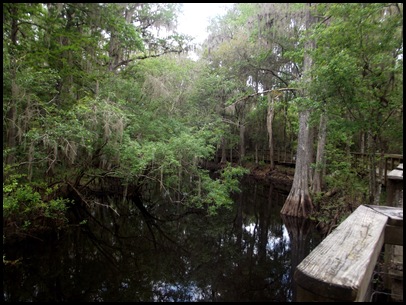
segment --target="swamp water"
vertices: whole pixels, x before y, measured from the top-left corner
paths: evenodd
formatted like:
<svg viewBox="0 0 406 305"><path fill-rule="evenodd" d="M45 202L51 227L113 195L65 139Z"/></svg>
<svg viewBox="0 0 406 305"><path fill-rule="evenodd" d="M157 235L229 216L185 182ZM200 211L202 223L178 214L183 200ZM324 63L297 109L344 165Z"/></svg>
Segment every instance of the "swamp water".
<svg viewBox="0 0 406 305"><path fill-rule="evenodd" d="M286 192L276 189L273 184L246 179L241 184L242 192L234 196L233 208L220 210L216 216L207 216L197 211L180 211L179 205L167 203L162 197L143 203L157 220L142 214L138 208L120 199L99 199L92 214L78 211L87 220L86 224L72 225L51 240L43 241L33 239L4 246L3 254L7 260L19 260L14 264L3 264L3 301L89 301L147 301L151 302L170 301L271 301L288 302L295 301L296 289L293 277L294 268L322 240L312 223L301 219L281 217L280 211L287 196ZM104 206L114 201L115 210Z"/></svg>

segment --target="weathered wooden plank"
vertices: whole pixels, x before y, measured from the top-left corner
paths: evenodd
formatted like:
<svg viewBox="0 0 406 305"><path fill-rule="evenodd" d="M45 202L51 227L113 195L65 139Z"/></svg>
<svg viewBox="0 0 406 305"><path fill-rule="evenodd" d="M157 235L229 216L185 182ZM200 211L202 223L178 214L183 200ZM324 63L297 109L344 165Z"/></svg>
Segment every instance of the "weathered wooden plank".
<svg viewBox="0 0 406 305"><path fill-rule="evenodd" d="M396 167L396 168L391 171L390 172L387 176L388 179L397 180L403 180L403 162Z"/></svg>
<svg viewBox="0 0 406 305"><path fill-rule="evenodd" d="M360 206L329 235L297 266L294 277L298 286L316 295L318 300L322 299L344 301L363 301L367 293L371 277L384 242L384 232L388 217L372 209L365 206Z"/></svg>
<svg viewBox="0 0 406 305"><path fill-rule="evenodd" d="M403 245L403 208L397 207L380 206L372 205L365 205L368 207L378 212L383 214L388 217L387 224L385 228L384 243L386 244L399 245Z"/></svg>
<svg viewBox="0 0 406 305"><path fill-rule="evenodd" d="M398 226L403 227L403 208L397 207L382 206L374 205L366 205L364 206L369 207L372 209L389 217L388 222L389 225Z"/></svg>

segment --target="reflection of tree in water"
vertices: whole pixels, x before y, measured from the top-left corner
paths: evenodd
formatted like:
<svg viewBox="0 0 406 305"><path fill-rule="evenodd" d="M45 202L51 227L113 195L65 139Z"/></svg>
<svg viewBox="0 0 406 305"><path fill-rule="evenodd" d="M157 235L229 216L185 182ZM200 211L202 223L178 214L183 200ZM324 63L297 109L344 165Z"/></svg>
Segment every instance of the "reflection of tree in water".
<svg viewBox="0 0 406 305"><path fill-rule="evenodd" d="M233 227L225 226L226 222L218 217L217 222L209 226L219 231L217 240L206 241L206 244L212 245L212 251L206 254L199 252L195 258L201 262L204 255L208 258L195 273L200 279L201 287L212 286L212 300L221 301L259 301L263 300L286 301L290 298L289 284L290 278L290 252L289 239L283 228L283 224L279 216L279 212L282 204L275 201L276 193L267 185L253 184L248 186L252 191L238 194L233 212L235 216L233 222ZM196 242L205 240L205 236L196 232ZM207 246L202 246L201 250L208 250ZM206 238L210 238L214 235L210 234ZM206 280L210 276L210 282Z"/></svg>
<svg viewBox="0 0 406 305"><path fill-rule="evenodd" d="M314 249L321 240L321 238L315 234L315 223L308 219L288 216L281 214L281 217L289 233L291 249L292 253L291 258L291 272L290 276L293 280L293 274L297 265L309 254L312 249ZM292 289L293 294L292 296L294 302L296 299L296 285L292 279Z"/></svg>
<svg viewBox="0 0 406 305"><path fill-rule="evenodd" d="M286 195L278 193L271 185L246 182L242 193L236 194L234 207L230 210L224 209L214 217L188 211L164 203L144 203L155 218L164 220L173 213L184 214L175 221L152 221L150 227L138 208L129 208L129 203L119 198L100 199L99 203L113 205L115 210L96 204L91 215L81 211L80 217L88 220L87 224L74 227L58 242L58 246L37 254L32 265L24 264L19 272L28 278L23 285L29 292L19 300L29 300L30 293L34 295L33 283L41 296L30 300L87 301L292 301L291 276L291 248L289 236L279 213ZM297 251L293 242L292 253L301 253L306 250Z"/></svg>

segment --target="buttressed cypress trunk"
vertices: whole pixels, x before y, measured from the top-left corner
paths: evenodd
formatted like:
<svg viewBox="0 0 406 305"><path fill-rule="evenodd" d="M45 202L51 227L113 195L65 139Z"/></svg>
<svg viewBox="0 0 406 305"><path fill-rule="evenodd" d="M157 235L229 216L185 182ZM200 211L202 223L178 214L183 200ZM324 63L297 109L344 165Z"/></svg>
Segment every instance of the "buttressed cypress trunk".
<svg viewBox="0 0 406 305"><path fill-rule="evenodd" d="M310 139L310 130L309 126L310 110L307 108L303 108L299 113L299 128L297 154L295 172L292 187L281 211L281 214L298 217L303 217L307 218L313 211L314 207L309 192L309 183L308 179L310 167L310 159L309 157L312 147ZM313 47L313 42L309 40L305 44L305 49L303 73L305 77L304 81L310 81L309 76L306 75L312 66L312 60L308 51ZM306 19L306 29L309 29L313 22L313 18L310 13L310 4L307 4ZM306 96L306 91L304 90L301 96Z"/></svg>
<svg viewBox="0 0 406 305"><path fill-rule="evenodd" d="M298 146L294 179L291 190L287 198L281 211L281 214L298 217L308 217L312 212L314 207L309 193L309 185L308 177L309 165L308 158L310 142L309 135L309 122L310 110L303 110L300 114Z"/></svg>

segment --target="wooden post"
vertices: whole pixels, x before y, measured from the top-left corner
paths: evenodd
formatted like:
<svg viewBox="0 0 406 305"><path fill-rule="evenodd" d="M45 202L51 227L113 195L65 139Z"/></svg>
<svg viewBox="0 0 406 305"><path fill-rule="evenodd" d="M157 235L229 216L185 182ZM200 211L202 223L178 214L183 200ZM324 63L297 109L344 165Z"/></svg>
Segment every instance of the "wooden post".
<svg viewBox="0 0 406 305"><path fill-rule="evenodd" d="M399 230L403 230L403 209L385 207L367 206L361 205L316 247L297 267L294 274L294 278L297 284L297 301L362 301L369 300L370 294L370 283L375 266L383 245L386 241L385 237L393 234L386 233L387 224L397 227ZM404 242L398 241L389 240L389 242Z"/></svg>
<svg viewBox="0 0 406 305"><path fill-rule="evenodd" d="M403 272L399 272L395 266L402 265L403 267L403 230L400 232L393 230L397 227L389 226L386 233L389 238L396 238L396 240L392 240L391 245L385 246L385 256L384 275L383 279L385 288L390 289L395 294L396 287L400 286L397 282L399 278L403 278ZM387 206L402 208L403 212L403 163L401 163L387 175L387 185L386 189L387 195Z"/></svg>
<svg viewBox="0 0 406 305"><path fill-rule="evenodd" d="M387 185L386 189L387 195L387 200L386 204L389 206L399 207L403 207L403 163L402 163L397 166L397 168L393 170L388 174L387 179Z"/></svg>

